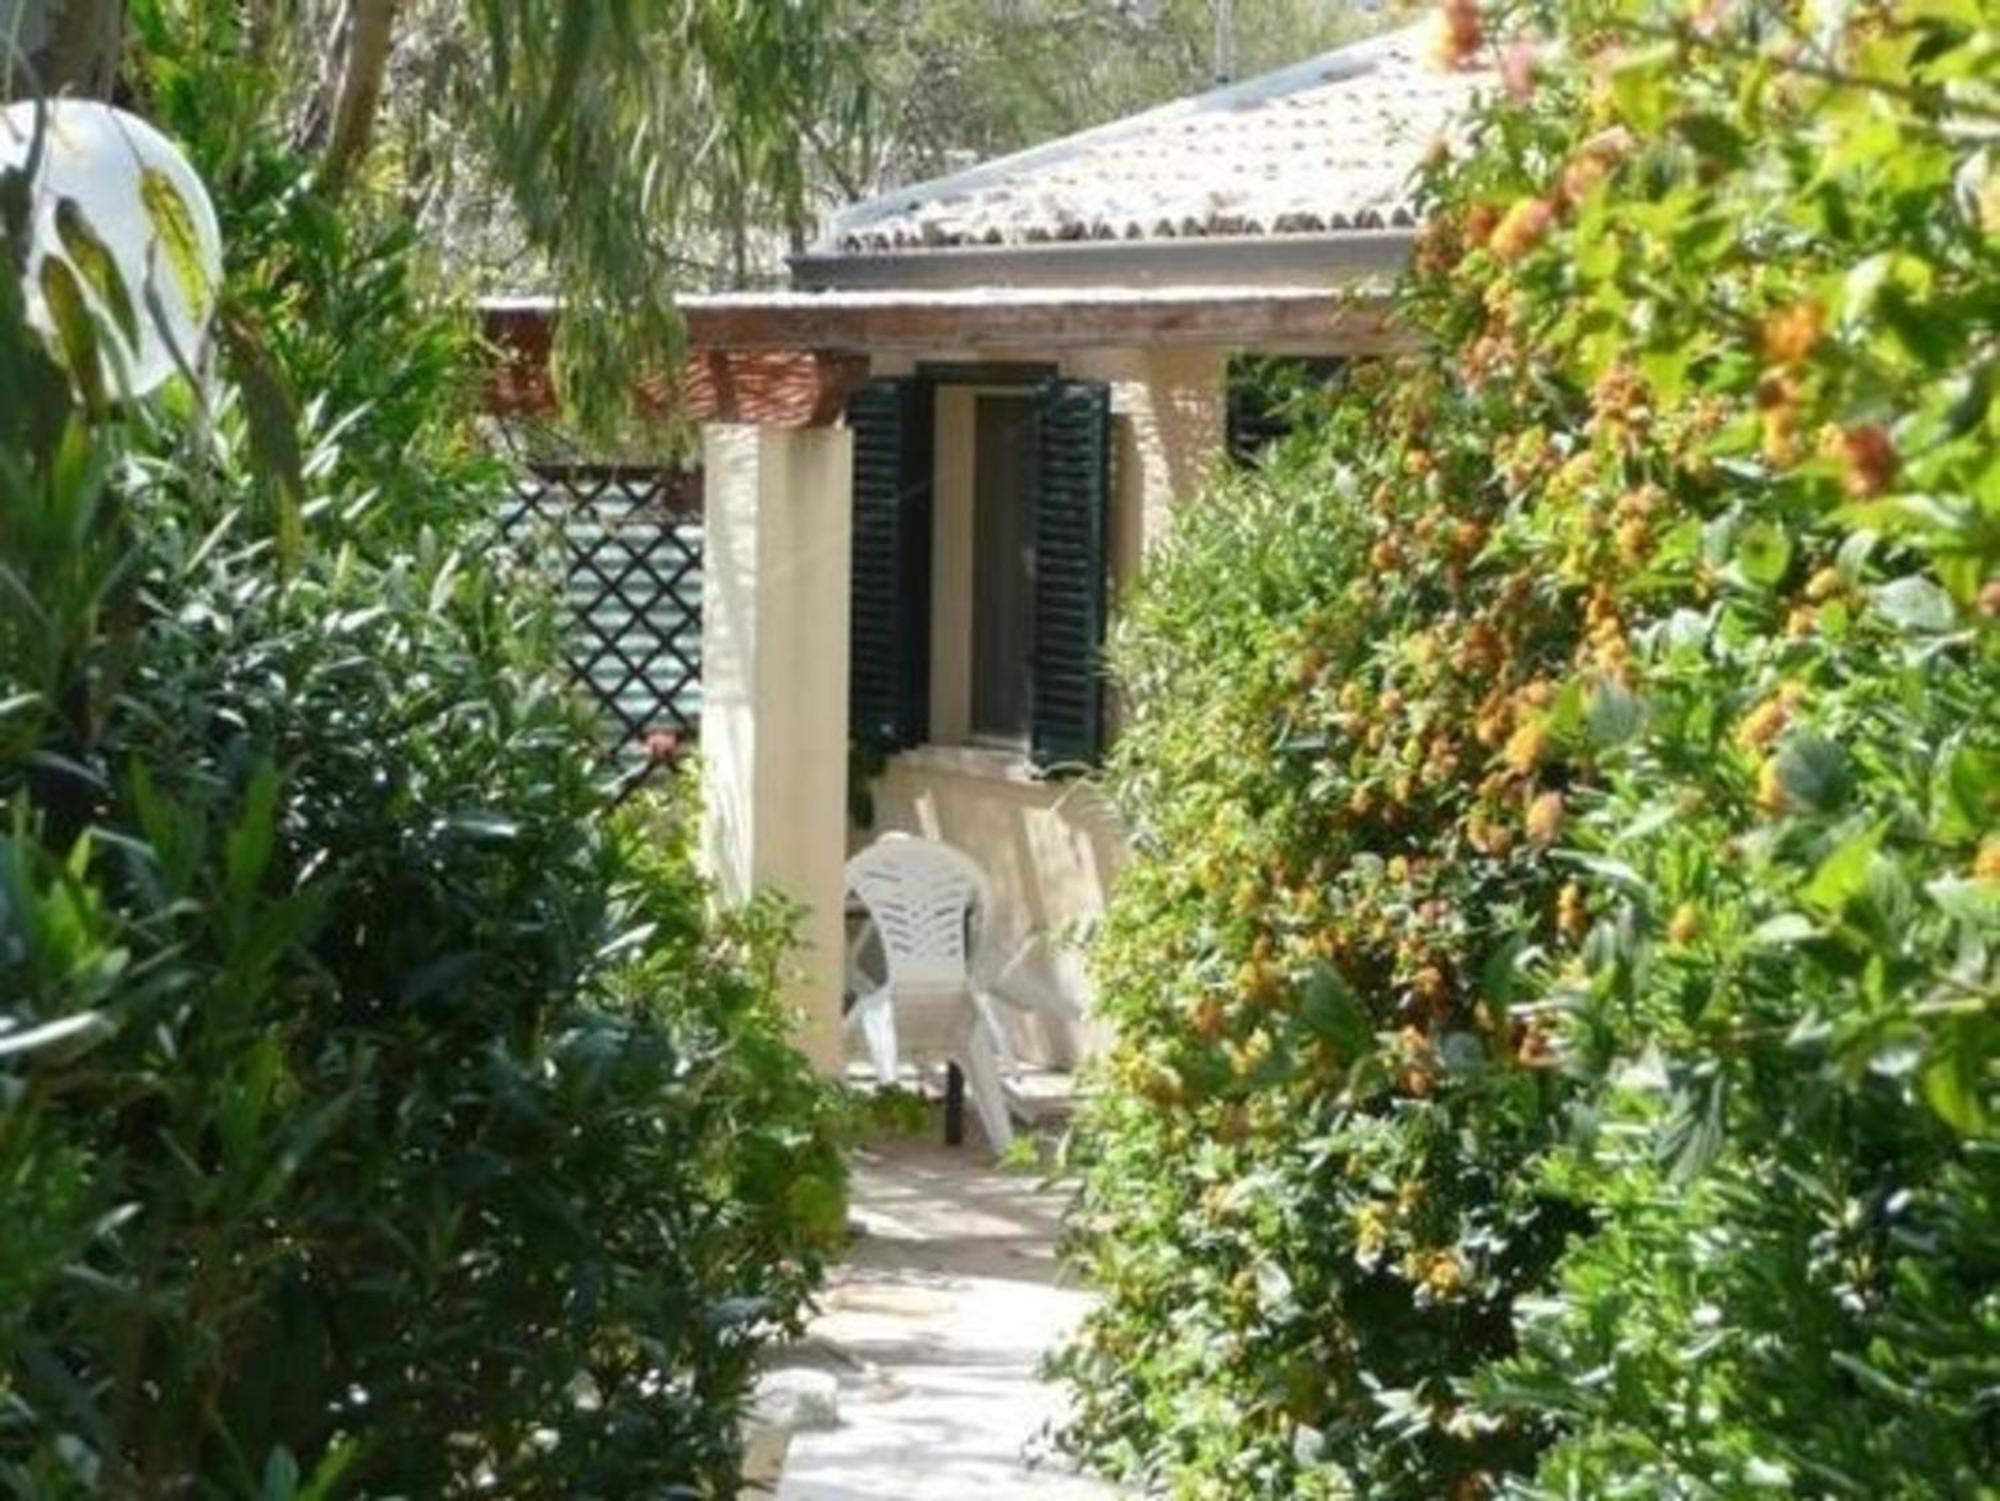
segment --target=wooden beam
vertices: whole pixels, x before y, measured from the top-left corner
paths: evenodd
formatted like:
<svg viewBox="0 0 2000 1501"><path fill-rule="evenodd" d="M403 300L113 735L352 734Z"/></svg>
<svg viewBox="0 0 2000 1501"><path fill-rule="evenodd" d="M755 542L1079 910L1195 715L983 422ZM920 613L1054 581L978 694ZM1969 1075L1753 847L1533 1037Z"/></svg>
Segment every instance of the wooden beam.
<svg viewBox="0 0 2000 1501"><path fill-rule="evenodd" d="M1329 353L1377 353L1408 346L1408 335L1392 321L1388 299L1312 289L1231 292L1195 296L1137 292L1063 294L919 292L738 295L691 299L682 306L690 340L697 349L753 350L806 349L857 354L942 348L976 350L1215 345L1244 349L1322 350Z"/></svg>
<svg viewBox="0 0 2000 1501"><path fill-rule="evenodd" d="M688 299L681 305L693 354L674 380L644 373L634 379L635 398L643 413L681 413L697 420L801 428L836 422L849 394L867 377L869 356L886 352L965 352L1206 346L1280 354L1376 354L1408 349L1414 342L1386 296L1305 288L1228 290L1168 288L1038 291L942 289L934 291L729 294ZM547 368L555 314L546 306L502 306L486 308L486 336L500 353L489 385L489 407L497 413L545 412L555 405Z"/></svg>
<svg viewBox="0 0 2000 1501"><path fill-rule="evenodd" d="M867 357L794 350L699 349L684 368L678 394L682 410L695 420L790 428L825 426L839 420L851 393L867 380L869 364Z"/></svg>
<svg viewBox="0 0 2000 1501"><path fill-rule="evenodd" d="M542 416L554 410L556 401L549 364L553 339L554 312L545 307L526 303L515 305L488 305L480 307L483 334L494 355L486 373L485 408L496 416Z"/></svg>
<svg viewBox="0 0 2000 1501"><path fill-rule="evenodd" d="M696 421L747 424L791 429L830 425L840 419L848 397L868 376L866 356L784 348L697 348L673 380L656 373L642 373L633 380L634 405L643 417L681 415ZM557 407L549 365L556 313L540 305L491 305L483 310L485 335L495 354L487 376L487 409L498 416L545 416Z"/></svg>

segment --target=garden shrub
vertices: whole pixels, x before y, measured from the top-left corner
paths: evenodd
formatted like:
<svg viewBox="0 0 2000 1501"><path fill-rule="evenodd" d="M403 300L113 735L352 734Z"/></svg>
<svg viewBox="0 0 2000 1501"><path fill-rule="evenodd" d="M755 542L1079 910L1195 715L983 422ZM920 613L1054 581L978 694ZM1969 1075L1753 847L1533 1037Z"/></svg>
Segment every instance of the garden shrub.
<svg viewBox="0 0 2000 1501"><path fill-rule="evenodd" d="M793 1323L843 1219L835 1101L788 1041L775 993L785 914L759 909L717 926L688 853L684 792L613 804L597 727L565 682L546 591L489 543L495 495L464 437L462 317L425 290L407 242L287 200L312 188L268 141L241 176L218 173L228 222L275 226L231 248L286 256L281 277L232 268L233 371L198 414L184 391L145 408L89 406L25 325L11 218L0 279L0 1220L0 1490L17 1497L703 1496L735 1493L742 1409L760 1342ZM292 473L247 418L291 384L302 393L307 451ZM376 350L373 368L340 355L343 339ZM316 214L322 236L308 252L293 231ZM423 357L389 371L402 338Z"/></svg>
<svg viewBox="0 0 2000 1501"><path fill-rule="evenodd" d="M1425 180L1430 220L1398 302L1427 347L1377 369L1264 465L1187 508L1130 601L1117 654L1129 708L1112 775L1140 847L1097 944L1101 1004L1118 1030L1074 1149L1085 1173L1074 1254L1106 1299L1059 1363L1078 1386L1077 1446L1149 1490L1187 1496L1981 1496L2000 1463L1991 1394L2000 1375L2000 1173L1993 1124L2000 789L2000 528L2000 170L1981 134L1999 107L1991 10L1947 0L1820 9L1579 1L1507 24L1554 40L1502 49L1507 88ZM1445 52L1484 46L1476 9L1447 8Z"/></svg>

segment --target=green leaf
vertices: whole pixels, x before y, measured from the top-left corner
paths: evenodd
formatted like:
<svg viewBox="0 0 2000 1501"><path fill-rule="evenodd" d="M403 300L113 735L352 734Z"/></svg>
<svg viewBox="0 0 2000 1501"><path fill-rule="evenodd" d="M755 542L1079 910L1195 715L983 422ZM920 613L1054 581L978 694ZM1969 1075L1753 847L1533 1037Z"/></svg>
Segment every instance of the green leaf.
<svg viewBox="0 0 2000 1501"><path fill-rule="evenodd" d="M1611 72L1611 88L1619 111L1633 128L1643 135L1655 135L1665 126L1671 105L1668 89L1675 58L1674 49L1669 43L1627 53Z"/></svg>
<svg viewBox="0 0 2000 1501"><path fill-rule="evenodd" d="M1939 1029L1920 1078L1924 1097L1936 1113L1962 1135L1982 1135L1988 1130L1991 1117L1981 1090L1989 1028L1982 1017L1963 1018Z"/></svg>
<svg viewBox="0 0 2000 1501"><path fill-rule="evenodd" d="M241 320L231 316L222 323L222 338L241 394L252 457L262 474L272 482L279 502L275 528L280 563L289 573L303 553L303 514L306 496L303 452L298 433L298 411L291 390L261 341Z"/></svg>
<svg viewBox="0 0 2000 1501"><path fill-rule="evenodd" d="M1820 932L1816 924L1801 914L1787 913L1766 920L1747 935L1746 942L1749 947L1758 948L1785 947L1816 938Z"/></svg>
<svg viewBox="0 0 2000 1501"><path fill-rule="evenodd" d="M65 196L58 200L54 223L68 259L110 312L117 327L129 346L136 347L140 338L136 312L123 276L113 256L89 224L75 200Z"/></svg>
<svg viewBox="0 0 2000 1501"><path fill-rule="evenodd" d="M1668 349L1652 351L1640 356L1640 369L1657 402L1664 407L1678 404L1685 393L1689 368L1695 353L1694 348L1685 342Z"/></svg>
<svg viewBox="0 0 2000 1501"><path fill-rule="evenodd" d="M1674 1090L1660 1142L1660 1156L1674 1182L1685 1184L1705 1171L1720 1153L1724 1140L1726 1076L1715 1073L1686 1081Z"/></svg>
<svg viewBox="0 0 2000 1501"><path fill-rule="evenodd" d="M1367 1013L1343 975L1329 965L1317 965L1302 986L1300 1016L1311 1031L1333 1045L1343 1059L1351 1060L1368 1051L1373 1046L1374 1032Z"/></svg>
<svg viewBox="0 0 2000 1501"><path fill-rule="evenodd" d="M1543 721L1551 735L1566 743L1574 741L1585 730L1587 703L1587 686L1581 678L1573 677L1563 680L1547 710Z"/></svg>
<svg viewBox="0 0 2000 1501"><path fill-rule="evenodd" d="M1791 1471L1783 1464L1767 1459L1753 1456L1746 1463L1744 1477L1747 1484L1758 1489L1789 1492L1793 1489L1794 1479Z"/></svg>
<svg viewBox="0 0 2000 1501"><path fill-rule="evenodd" d="M250 974L265 970L306 939L324 915L327 891L322 887L308 887L261 906L237 953L238 966Z"/></svg>
<svg viewBox="0 0 2000 1501"><path fill-rule="evenodd" d="M1746 141L1741 132L1723 116L1706 112L1696 112L1682 116L1676 123L1676 128L1699 152L1731 167L1741 166L1746 156Z"/></svg>
<svg viewBox="0 0 2000 1501"><path fill-rule="evenodd" d="M1260 1305L1266 1317L1279 1318L1295 1306L1295 1286L1289 1274L1275 1260L1263 1259L1258 1262L1252 1270Z"/></svg>
<svg viewBox="0 0 2000 1501"><path fill-rule="evenodd" d="M1868 863L1863 883L1861 909L1873 922L1879 934L1896 934L1902 932L1910 919L1913 901L1910 884L1901 866L1888 856L1878 853Z"/></svg>
<svg viewBox="0 0 2000 1501"><path fill-rule="evenodd" d="M514 841L520 837L521 827L518 821L500 812L488 810L468 810L449 815L444 821L445 828L478 842L503 843Z"/></svg>
<svg viewBox="0 0 2000 1501"><path fill-rule="evenodd" d="M337 1494L340 1481L362 1453L359 1445L352 1440L342 1439L330 1446L315 1467L310 1478L299 1491L295 1501L329 1501Z"/></svg>
<svg viewBox="0 0 2000 1501"><path fill-rule="evenodd" d="M48 256L42 261L37 278L55 329L62 360L91 410L102 412L108 407L103 368L100 359L97 331L77 277L66 262L58 257Z"/></svg>
<svg viewBox="0 0 2000 1501"><path fill-rule="evenodd" d="M0 1059L61 1047L64 1058L71 1056L115 1030L109 1018L99 1011L85 1011L26 1029L0 1030Z"/></svg>
<svg viewBox="0 0 2000 1501"><path fill-rule="evenodd" d="M1633 897L1644 899L1649 892L1649 885L1641 873L1628 862L1611 857L1580 853L1566 856L1573 864Z"/></svg>
<svg viewBox="0 0 2000 1501"><path fill-rule="evenodd" d="M1597 747L1608 749L1624 744L1637 735L1645 720L1644 703L1638 696L1612 679L1604 678L1594 684L1588 701L1587 720L1590 739Z"/></svg>
<svg viewBox="0 0 2000 1501"><path fill-rule="evenodd" d="M1794 734L1787 738L1777 757L1776 772L1780 784L1788 798L1804 808L1824 813L1836 810L1845 799L1851 787L1851 778L1845 754L1838 745L1820 735L1808 731Z"/></svg>
<svg viewBox="0 0 2000 1501"><path fill-rule="evenodd" d="M1523 958L1530 953L1526 937L1518 932L1509 934L1485 957L1479 969L1481 991L1495 1005L1504 1008L1512 998Z"/></svg>
<svg viewBox="0 0 2000 1501"><path fill-rule="evenodd" d="M1956 608L1949 594L1928 579L1913 575L1896 580L1875 591L1874 600L1877 608L1884 616L1905 629L1922 634L1942 634L1955 628L1958 622Z"/></svg>
<svg viewBox="0 0 2000 1501"><path fill-rule="evenodd" d="M225 886L233 902L239 905L247 901L262 880L273 852L275 837L275 817L279 780L275 766L268 759L258 764L245 791L242 809L225 842Z"/></svg>
<svg viewBox="0 0 2000 1501"><path fill-rule="evenodd" d="M1785 577L1793 557L1793 545L1785 529L1773 523L1759 521L1745 528L1738 539L1737 558L1743 577L1750 582L1766 588L1774 587Z"/></svg>
<svg viewBox="0 0 2000 1501"><path fill-rule="evenodd" d="M1847 273L1842 285L1844 319L1857 323L1867 317L1879 299L1893 289L1904 296L1919 299L1928 296L1935 279L1934 269L1927 262L1907 253L1883 252L1859 262Z"/></svg>
<svg viewBox="0 0 2000 1501"><path fill-rule="evenodd" d="M530 143L532 150L544 150L570 110L575 93L585 74L596 22L602 12L600 6L569 4L563 7L554 49L555 66Z"/></svg>
<svg viewBox="0 0 2000 1501"><path fill-rule="evenodd" d="M2000 921L2000 880L1958 877L1940 877L1928 883L1925 888L1927 894L1943 913L1954 920L1978 926L1988 926Z"/></svg>
<svg viewBox="0 0 2000 1501"><path fill-rule="evenodd" d="M1867 888L1869 870L1887 827L1883 824L1848 840L1822 861L1801 894L1806 902L1825 911L1838 912Z"/></svg>
<svg viewBox="0 0 2000 1501"><path fill-rule="evenodd" d="M300 1474L297 1461L289 1451L281 1446L273 1449L268 1457L259 1494L259 1501L296 1501Z"/></svg>
<svg viewBox="0 0 2000 1501"><path fill-rule="evenodd" d="M206 271L193 215L171 178L157 168L146 168L141 173L140 196L148 219L165 253L170 269L197 324L205 321L211 308L214 291Z"/></svg>

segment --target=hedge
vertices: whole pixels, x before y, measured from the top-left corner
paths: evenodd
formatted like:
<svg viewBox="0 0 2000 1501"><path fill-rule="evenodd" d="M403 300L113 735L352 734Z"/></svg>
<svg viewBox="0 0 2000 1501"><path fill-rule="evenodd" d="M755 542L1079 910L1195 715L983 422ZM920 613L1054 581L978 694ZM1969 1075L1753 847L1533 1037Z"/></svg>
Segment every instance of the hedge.
<svg viewBox="0 0 2000 1501"><path fill-rule="evenodd" d="M1398 300L1424 351L1370 368L1284 448L1187 509L1129 603L1116 656L1129 710L1111 776L1140 849L1095 946L1101 1001L1117 1032L1074 1149L1085 1176L1072 1257L1106 1297L1059 1363L1079 1391L1071 1442L1114 1473L1159 1494L1402 1497L1980 1496L2000 1466L2000 1212L1992 946L2000 916L2000 576L2000 197L1994 16L1970 0L1808 7L1577 0L1499 17L1458 2L1439 17L1440 65L1486 57L1505 82L1426 172L1427 228Z"/></svg>
<svg viewBox="0 0 2000 1501"><path fill-rule="evenodd" d="M307 165L242 112L255 71L210 32L179 56L160 7L134 15L152 62L132 90L201 155L228 229L225 368L199 395L184 384L147 403L88 400L72 378L90 333L72 327L67 370L27 323L13 181L0 186L0 1492L16 1498L703 1497L737 1493L744 1405L764 1342L795 1324L843 1223L839 1100L795 1050L775 991L786 923L772 910L718 922L689 855L683 790L620 802L600 730L567 680L550 589L495 542L501 472L478 452L466 416L482 375L466 315L406 229L319 195Z"/></svg>

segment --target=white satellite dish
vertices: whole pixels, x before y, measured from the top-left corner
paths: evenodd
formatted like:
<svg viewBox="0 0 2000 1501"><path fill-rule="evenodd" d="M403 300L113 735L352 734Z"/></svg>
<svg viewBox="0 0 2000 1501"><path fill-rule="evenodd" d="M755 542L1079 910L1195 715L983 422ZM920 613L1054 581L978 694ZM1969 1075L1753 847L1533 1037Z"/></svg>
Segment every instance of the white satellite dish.
<svg viewBox="0 0 2000 1501"><path fill-rule="evenodd" d="M183 366L199 369L220 283L222 242L213 204L201 180L178 147L140 118L97 101L62 99L44 103L22 102L0 108L0 169L26 167L42 121L42 153L32 185L32 242L25 289L30 322L52 337L56 327L43 290L43 265L52 255L68 262L85 299L97 316L101 339L116 346L125 390L137 396L157 388ZM79 222L107 252L126 288L130 318L121 317L87 264L91 253L77 250Z"/></svg>

